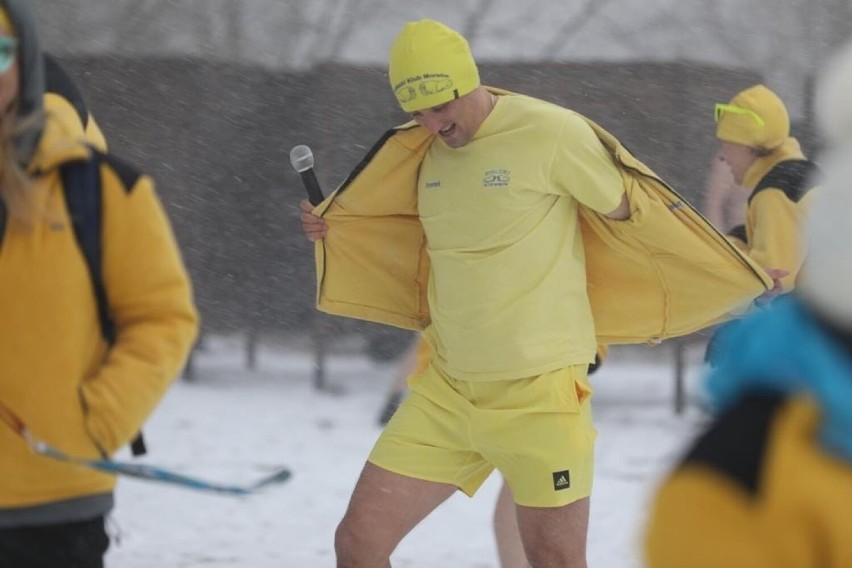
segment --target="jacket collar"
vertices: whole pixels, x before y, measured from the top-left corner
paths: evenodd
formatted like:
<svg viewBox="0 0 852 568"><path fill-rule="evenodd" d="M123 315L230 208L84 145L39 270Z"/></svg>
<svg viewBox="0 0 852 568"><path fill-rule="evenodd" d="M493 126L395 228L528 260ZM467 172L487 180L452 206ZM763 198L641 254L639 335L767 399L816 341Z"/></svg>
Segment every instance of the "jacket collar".
<svg viewBox="0 0 852 568"><path fill-rule="evenodd" d="M44 173L54 169L61 164L72 160L87 159L92 152L85 142L85 133L75 110L64 98L48 92L45 96L45 118L43 132L38 145L29 163L28 170L34 174Z"/></svg>
<svg viewBox="0 0 852 568"><path fill-rule="evenodd" d="M770 154L764 157L757 159L748 169L744 177L743 186L749 190L753 190L764 176L774 167L780 162L788 160L797 159L801 160L805 158L797 138L789 137L784 143Z"/></svg>

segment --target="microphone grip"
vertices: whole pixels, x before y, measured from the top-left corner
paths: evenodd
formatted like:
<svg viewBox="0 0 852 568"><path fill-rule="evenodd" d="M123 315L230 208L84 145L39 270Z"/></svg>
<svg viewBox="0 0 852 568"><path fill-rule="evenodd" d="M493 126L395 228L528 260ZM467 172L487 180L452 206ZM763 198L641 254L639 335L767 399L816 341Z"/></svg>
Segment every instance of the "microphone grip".
<svg viewBox="0 0 852 568"><path fill-rule="evenodd" d="M304 186L306 190L308 197L310 203L315 206L322 202L324 198L323 194L316 177L313 168L310 168L304 171L299 172Z"/></svg>

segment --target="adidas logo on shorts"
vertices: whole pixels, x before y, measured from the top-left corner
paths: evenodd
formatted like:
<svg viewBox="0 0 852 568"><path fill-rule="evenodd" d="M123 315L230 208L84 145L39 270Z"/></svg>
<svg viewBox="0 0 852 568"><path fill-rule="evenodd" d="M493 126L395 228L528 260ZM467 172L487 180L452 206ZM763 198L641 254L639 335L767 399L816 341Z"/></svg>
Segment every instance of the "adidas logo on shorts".
<svg viewBox="0 0 852 568"><path fill-rule="evenodd" d="M553 477L554 489L556 491L565 489L570 488L570 471L568 470L563 471L553 472Z"/></svg>

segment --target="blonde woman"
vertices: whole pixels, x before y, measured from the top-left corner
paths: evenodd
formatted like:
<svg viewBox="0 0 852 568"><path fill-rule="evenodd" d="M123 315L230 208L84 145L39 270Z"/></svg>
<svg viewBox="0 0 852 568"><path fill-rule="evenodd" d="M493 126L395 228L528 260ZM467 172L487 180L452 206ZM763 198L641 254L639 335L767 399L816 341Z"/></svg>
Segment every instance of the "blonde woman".
<svg viewBox="0 0 852 568"><path fill-rule="evenodd" d="M197 317L187 276L166 217L155 194L151 179L110 155L88 146L80 117L72 105L58 98L45 97L43 60L29 0L0 0L0 311L3 323L0 361L0 565L21 568L72 566L83 568L101 567L109 543L103 521L113 506L114 477L33 453L14 426L23 422L33 436L66 453L91 458L108 457L133 438L182 367L197 332ZM72 162L92 169L94 194L99 200L100 268L93 277L75 231L80 228L68 211L69 196L90 186L67 184L63 168ZM102 304L97 302L95 280L103 282Z"/></svg>

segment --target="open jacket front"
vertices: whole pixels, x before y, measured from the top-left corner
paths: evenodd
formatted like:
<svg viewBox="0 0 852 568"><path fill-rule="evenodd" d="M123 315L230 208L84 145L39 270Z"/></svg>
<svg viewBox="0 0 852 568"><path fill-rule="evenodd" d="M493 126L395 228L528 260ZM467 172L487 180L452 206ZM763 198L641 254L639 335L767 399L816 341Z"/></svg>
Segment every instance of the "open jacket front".
<svg viewBox="0 0 852 568"><path fill-rule="evenodd" d="M586 259L588 289L599 343L614 344L649 342L687 334L718 322L748 308L751 301L772 286L771 278L648 168L628 152L615 137L588 120L620 170L631 208L631 219L617 222L581 206L580 215ZM425 129L412 122L388 131L336 191L313 210L328 223L327 237L316 242L317 308L324 312L421 331L430 321L427 292L430 265L417 206L417 177L420 164L434 137ZM499 95L514 96L504 91L491 89Z"/></svg>

